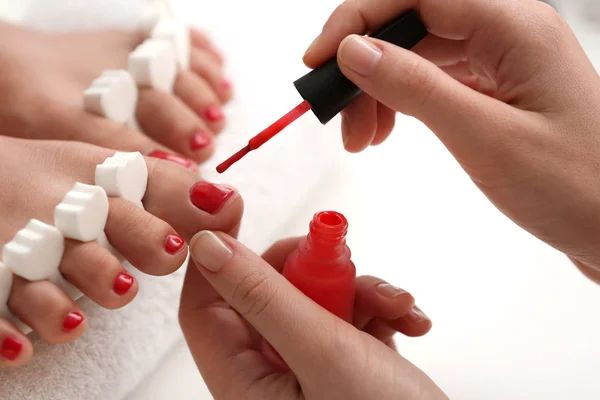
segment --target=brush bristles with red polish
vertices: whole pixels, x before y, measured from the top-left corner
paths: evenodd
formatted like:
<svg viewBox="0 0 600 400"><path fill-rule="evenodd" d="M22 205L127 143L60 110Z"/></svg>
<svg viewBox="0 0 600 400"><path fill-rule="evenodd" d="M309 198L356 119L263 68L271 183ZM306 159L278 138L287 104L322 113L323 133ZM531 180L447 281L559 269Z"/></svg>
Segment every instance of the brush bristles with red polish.
<svg viewBox="0 0 600 400"><path fill-rule="evenodd" d="M221 174L224 172L250 152L257 149L270 140L279 133L307 112L312 108L308 101L303 101L303 102L266 129L254 137L249 141L248 145L236 153L217 167L217 172Z"/></svg>

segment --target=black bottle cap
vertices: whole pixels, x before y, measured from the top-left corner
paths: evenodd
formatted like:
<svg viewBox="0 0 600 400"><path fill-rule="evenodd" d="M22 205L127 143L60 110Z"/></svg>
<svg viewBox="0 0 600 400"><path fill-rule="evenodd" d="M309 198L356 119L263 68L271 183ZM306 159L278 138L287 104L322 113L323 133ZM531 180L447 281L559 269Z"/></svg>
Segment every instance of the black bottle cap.
<svg viewBox="0 0 600 400"><path fill-rule="evenodd" d="M296 88L300 94L312 107L312 111L322 124L326 124L341 111L361 93L360 89L343 75L337 63L337 58L333 59L294 82ZM427 35L427 30L415 11L409 11L374 34L371 37L386 41L406 49L411 49Z"/></svg>

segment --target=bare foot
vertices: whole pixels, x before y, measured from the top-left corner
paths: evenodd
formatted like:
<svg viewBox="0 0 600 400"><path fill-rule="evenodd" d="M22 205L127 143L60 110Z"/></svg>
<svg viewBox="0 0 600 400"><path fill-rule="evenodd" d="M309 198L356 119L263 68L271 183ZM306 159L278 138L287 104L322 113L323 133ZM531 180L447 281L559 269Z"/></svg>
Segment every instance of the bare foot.
<svg viewBox="0 0 600 400"><path fill-rule="evenodd" d="M111 245L139 270L152 275L166 275L178 269L185 260L187 252L184 240L189 240L198 230L207 229L236 233L239 227L243 206L241 198L233 189L200 181L194 173L174 163L147 157L149 176L143 209L123 199L114 197L109 198L110 209L105 231ZM96 165L113 155L114 151L83 143L17 139L0 136L0 247L8 242L33 218L52 225L54 209L76 182L93 184ZM100 306L111 309L123 307L135 298L139 285L113 254L96 242L87 243L65 239L65 252L60 265L60 271L64 278ZM12 314L28 325L43 339L50 343L64 343L80 337L86 329L86 318L80 306L50 281L28 281L13 275L12 289L7 303ZM21 366L32 357L32 343L9 320L0 318L0 366Z"/></svg>
<svg viewBox="0 0 600 400"><path fill-rule="evenodd" d="M86 112L83 107L83 91L106 69L126 69L128 56L145 38L140 32L108 31L88 33L46 34L0 22L0 119L3 130L2 134L20 138L64 140L74 140L123 151L136 151L193 166L195 162L204 162L214 151L213 136L224 128L225 122L222 106L231 97L231 84L223 76L221 57L202 33L192 29L191 70L179 71L172 94L151 89L141 89L137 111L137 119L145 135ZM173 151L185 157L168 157Z"/></svg>

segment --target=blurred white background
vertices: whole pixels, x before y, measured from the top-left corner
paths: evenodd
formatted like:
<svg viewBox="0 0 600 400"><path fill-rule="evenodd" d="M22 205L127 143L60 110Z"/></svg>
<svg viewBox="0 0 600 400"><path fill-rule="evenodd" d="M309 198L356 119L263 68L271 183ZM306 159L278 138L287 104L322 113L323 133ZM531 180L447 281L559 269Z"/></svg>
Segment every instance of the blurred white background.
<svg viewBox="0 0 600 400"><path fill-rule="evenodd" d="M357 155L343 155L341 164L328 185L322 186L322 193L306 204L302 213L293 217L281 236L304 234L313 212L332 208L346 214L351 225L348 241L360 273L379 276L412 292L421 307L434 320L434 329L426 337L417 339L397 338L402 354L427 372L454 399L497 399L596 400L600 398L600 313L600 288L587 281L563 256L521 230L496 210L476 188L431 132L414 119L399 116L396 130L386 144ZM270 94L260 93L260 82L278 77L283 91L293 90L291 82L305 72L299 58L338 2L334 0L306 0L300 3L265 0L205 3L200 1L180 0L178 6L194 22L204 27L215 36L227 55L238 91L255 91L260 99L270 98ZM131 399L210 399L183 343ZM571 2L564 1L561 9L574 27L594 62L600 67L600 18ZM263 107L273 108L273 119L296 104L280 105L275 97ZM241 143L271 121L256 121L247 132L238 132ZM290 147L287 154L281 154L281 164L296 153ZM265 204L247 204L248 208L269 206ZM599 0L585 5L598 8ZM341 153L341 146L330 151Z"/></svg>

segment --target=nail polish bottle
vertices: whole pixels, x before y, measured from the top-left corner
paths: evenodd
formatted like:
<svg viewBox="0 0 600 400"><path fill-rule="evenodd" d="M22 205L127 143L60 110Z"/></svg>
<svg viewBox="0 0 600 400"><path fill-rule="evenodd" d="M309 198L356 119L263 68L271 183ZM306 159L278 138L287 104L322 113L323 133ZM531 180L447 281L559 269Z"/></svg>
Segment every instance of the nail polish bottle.
<svg viewBox="0 0 600 400"><path fill-rule="evenodd" d="M342 214L330 211L316 213L310 224L310 229L307 237L300 242L297 248L287 259L283 271L283 276L308 297L338 317L350 323L352 322L354 303L356 270L351 258L350 248L346 244L346 238L348 227L348 222Z"/></svg>

